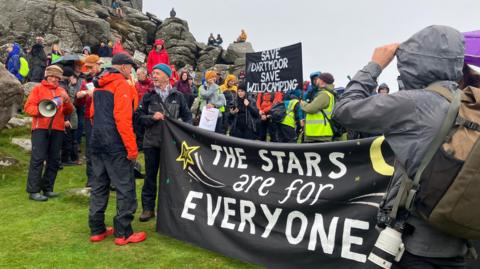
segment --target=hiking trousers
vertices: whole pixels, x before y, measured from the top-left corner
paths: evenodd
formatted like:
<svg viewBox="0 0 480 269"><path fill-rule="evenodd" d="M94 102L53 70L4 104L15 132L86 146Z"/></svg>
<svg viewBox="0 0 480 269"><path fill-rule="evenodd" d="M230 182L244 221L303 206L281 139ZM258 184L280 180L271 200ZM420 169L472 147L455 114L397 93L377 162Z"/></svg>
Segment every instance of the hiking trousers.
<svg viewBox="0 0 480 269"><path fill-rule="evenodd" d="M125 153L96 153L90 152L94 177L91 183L92 191L91 189L89 216L89 226L91 230L91 235L98 235L106 231L105 218L105 211L107 207L110 192L109 188L111 182L116 188L116 215L113 220L114 232L115 237L128 237L134 232L131 225L137 206L133 162L127 159Z"/></svg>
<svg viewBox="0 0 480 269"><path fill-rule="evenodd" d="M63 131L40 129L32 130L31 143L32 141L32 150L28 175L27 182L27 193L37 193L41 191L46 192L52 192L60 164L61 151L64 133ZM44 172L44 163L46 160L46 167Z"/></svg>
<svg viewBox="0 0 480 269"><path fill-rule="evenodd" d="M154 211L157 197L158 176L160 164L160 156L161 152L160 148L154 147L144 148L145 168L146 175L144 180L144 184L142 190L142 206L144 211Z"/></svg>

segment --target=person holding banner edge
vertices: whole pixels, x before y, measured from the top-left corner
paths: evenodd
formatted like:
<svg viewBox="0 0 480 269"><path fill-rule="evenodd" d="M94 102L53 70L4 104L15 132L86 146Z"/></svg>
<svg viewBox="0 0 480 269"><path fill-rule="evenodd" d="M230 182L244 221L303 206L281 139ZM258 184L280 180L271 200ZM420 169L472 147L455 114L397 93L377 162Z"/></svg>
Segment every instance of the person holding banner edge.
<svg viewBox="0 0 480 269"><path fill-rule="evenodd" d="M441 96L433 92L424 90L425 87L435 82L452 92L457 91L457 81L462 77L464 47L462 34L449 26L430 26L417 33L402 44L396 43L375 48L371 61L353 77L334 111L334 118L347 128L367 132L383 133L396 158L394 175L379 212L379 226L384 227L391 227L402 232L402 240L405 246L405 251L399 262L394 262L392 268L465 268L464 256L467 252L466 240L453 237L434 228L415 214L402 211L395 220L387 217L393 206L394 198L398 192L401 179L405 173L410 176L415 174L429 146L436 136L443 122L450 103ZM397 56L400 91L392 94L371 96L377 85L377 79L386 66Z"/></svg>
<svg viewBox="0 0 480 269"><path fill-rule="evenodd" d="M157 195L157 180L160 163L162 135L165 117L170 117L174 119L180 119L184 122L191 123L191 114L183 94L170 86L170 79L172 72L169 66L165 64L158 64L153 67L152 73L152 77L154 88L145 94L140 103L135 113L135 121L145 128L145 132L143 142L143 147L145 159L145 165L146 175L142 189L142 203L143 211L139 218L140 222L145 222L155 217L155 206Z"/></svg>

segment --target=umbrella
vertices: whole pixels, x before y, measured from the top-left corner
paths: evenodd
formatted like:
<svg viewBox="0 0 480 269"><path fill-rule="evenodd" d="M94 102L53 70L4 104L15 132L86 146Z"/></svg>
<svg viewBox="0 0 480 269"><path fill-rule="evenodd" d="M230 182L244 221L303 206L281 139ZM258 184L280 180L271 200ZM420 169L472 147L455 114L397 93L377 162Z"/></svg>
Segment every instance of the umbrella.
<svg viewBox="0 0 480 269"><path fill-rule="evenodd" d="M473 65L480 67L480 30L476 30L478 31L475 31L463 33L465 40L465 63Z"/></svg>
<svg viewBox="0 0 480 269"><path fill-rule="evenodd" d="M54 64L58 64L58 63L62 64L66 64L70 62L78 61L82 61L84 57L82 56L84 55L70 54L68 55L66 55L59 58L53 62L51 63Z"/></svg>

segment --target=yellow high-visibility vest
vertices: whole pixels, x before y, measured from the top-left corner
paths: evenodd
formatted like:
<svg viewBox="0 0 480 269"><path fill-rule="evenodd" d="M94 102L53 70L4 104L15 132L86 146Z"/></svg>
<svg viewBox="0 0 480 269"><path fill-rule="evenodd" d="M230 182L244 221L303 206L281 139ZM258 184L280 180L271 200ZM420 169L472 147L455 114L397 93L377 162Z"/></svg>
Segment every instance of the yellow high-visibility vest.
<svg viewBox="0 0 480 269"><path fill-rule="evenodd" d="M286 110L286 115L282 122L280 123L289 126L293 128L296 128L295 115L295 110L294 112L295 107L299 101L295 99L291 100L290 100L289 104Z"/></svg>
<svg viewBox="0 0 480 269"><path fill-rule="evenodd" d="M327 108L323 109L323 114L321 110L314 114L306 113L305 130L305 135L315 137L324 137L333 136L333 131L329 121L331 119L334 106L335 102L333 94L328 91L324 91L330 98L329 104ZM326 115L328 119L324 118L324 114Z"/></svg>

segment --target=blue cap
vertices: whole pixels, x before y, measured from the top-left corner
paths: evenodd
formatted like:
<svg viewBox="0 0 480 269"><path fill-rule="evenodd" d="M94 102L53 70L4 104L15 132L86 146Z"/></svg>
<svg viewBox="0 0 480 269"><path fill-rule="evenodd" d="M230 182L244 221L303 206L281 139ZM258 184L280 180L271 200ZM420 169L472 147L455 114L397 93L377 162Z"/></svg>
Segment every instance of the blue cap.
<svg viewBox="0 0 480 269"><path fill-rule="evenodd" d="M321 72L319 71L315 71L317 72L312 72L310 75L310 79L313 83L313 79L320 76L321 74Z"/></svg>
<svg viewBox="0 0 480 269"><path fill-rule="evenodd" d="M170 78L172 73L171 69L168 65L161 63L162 64L158 64L153 67L154 70L157 69L163 72Z"/></svg>

